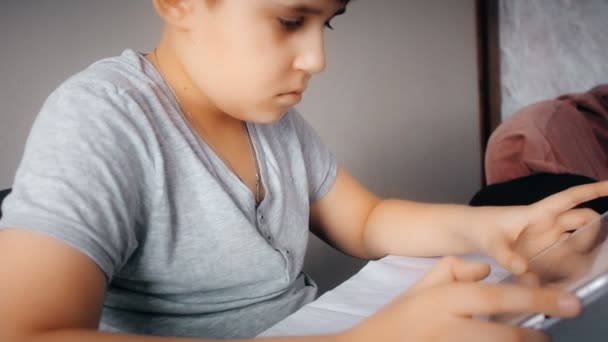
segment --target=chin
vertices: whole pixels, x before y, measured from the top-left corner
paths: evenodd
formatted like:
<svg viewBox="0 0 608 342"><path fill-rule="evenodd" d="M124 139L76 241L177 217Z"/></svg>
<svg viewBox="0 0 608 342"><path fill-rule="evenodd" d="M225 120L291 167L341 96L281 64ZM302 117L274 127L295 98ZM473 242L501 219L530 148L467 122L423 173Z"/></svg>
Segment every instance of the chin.
<svg viewBox="0 0 608 342"><path fill-rule="evenodd" d="M246 120L250 122L261 124L272 124L277 122L283 118L285 114L289 111L291 107L287 108L276 108L269 110L263 110L257 111L253 115L249 115Z"/></svg>
<svg viewBox="0 0 608 342"><path fill-rule="evenodd" d="M253 122L261 124L273 124L279 121L287 112L288 111L284 111L279 114L275 114L269 115L268 114L259 116L252 120Z"/></svg>

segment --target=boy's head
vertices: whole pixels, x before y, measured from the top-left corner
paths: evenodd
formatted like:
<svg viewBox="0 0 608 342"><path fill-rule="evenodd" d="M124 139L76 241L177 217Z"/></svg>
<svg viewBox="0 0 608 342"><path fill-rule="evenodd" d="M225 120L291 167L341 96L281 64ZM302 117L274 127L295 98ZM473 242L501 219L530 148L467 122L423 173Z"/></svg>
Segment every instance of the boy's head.
<svg viewBox="0 0 608 342"><path fill-rule="evenodd" d="M324 33L333 17L344 12L349 0L154 0L155 8L167 25L165 36L183 72L216 109L222 112L243 120L259 122L273 122L299 101L311 77L325 69Z"/></svg>

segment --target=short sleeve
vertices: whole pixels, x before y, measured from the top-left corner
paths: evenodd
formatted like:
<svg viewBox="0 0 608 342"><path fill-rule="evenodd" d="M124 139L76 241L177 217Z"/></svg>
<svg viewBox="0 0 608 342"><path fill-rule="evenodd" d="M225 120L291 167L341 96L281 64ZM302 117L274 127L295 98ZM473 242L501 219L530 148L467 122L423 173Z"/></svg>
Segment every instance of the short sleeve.
<svg viewBox="0 0 608 342"><path fill-rule="evenodd" d="M291 117L301 146L308 179L310 204L322 198L331 188L335 182L337 174L338 164L336 157L323 142L317 133L307 121L293 108L289 114Z"/></svg>
<svg viewBox="0 0 608 342"><path fill-rule="evenodd" d="M82 84L68 81L48 98L37 118L29 135L23 157L16 174L12 192L4 203L0 229L11 228L22 228L42 233L67 243L93 259L103 271L109 282L115 271L122 266L137 246L136 229L141 214L142 202L142 186L145 176L143 170L152 166L146 165L145 150L141 131L134 116L134 101L110 85Z"/></svg>

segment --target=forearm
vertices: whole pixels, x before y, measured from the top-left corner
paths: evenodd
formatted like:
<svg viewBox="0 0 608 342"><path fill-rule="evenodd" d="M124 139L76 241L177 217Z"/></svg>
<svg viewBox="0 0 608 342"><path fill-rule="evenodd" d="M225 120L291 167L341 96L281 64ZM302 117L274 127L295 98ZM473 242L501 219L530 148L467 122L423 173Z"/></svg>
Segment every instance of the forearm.
<svg viewBox="0 0 608 342"><path fill-rule="evenodd" d="M390 254L409 256L425 256L458 255L474 251L475 247L468 240L465 233L473 224L472 208L464 205L432 204L420 203L402 200L388 199L378 203L370 213L364 227L363 242L367 253L377 258Z"/></svg>
<svg viewBox="0 0 608 342"><path fill-rule="evenodd" d="M108 333L86 330L57 330L59 331L41 333L24 339L20 337L19 341L36 342L80 342L84 341L91 342L181 342L238 342L251 341L254 339L234 339L230 340L181 338L161 337L131 335ZM339 335L326 335L328 336L298 337L276 337L255 339L255 341L282 342L302 342L306 341L315 342L338 342L340 339Z"/></svg>

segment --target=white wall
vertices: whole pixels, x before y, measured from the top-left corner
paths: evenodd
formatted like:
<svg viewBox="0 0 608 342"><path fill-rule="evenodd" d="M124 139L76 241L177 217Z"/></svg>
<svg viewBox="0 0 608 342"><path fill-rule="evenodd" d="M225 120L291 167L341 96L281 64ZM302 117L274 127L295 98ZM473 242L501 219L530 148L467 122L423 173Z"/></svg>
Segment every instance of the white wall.
<svg viewBox="0 0 608 342"><path fill-rule="evenodd" d="M608 0L500 0L500 46L502 97L502 117L506 118L519 109L534 102L553 98L566 93L583 92L601 83L608 83Z"/></svg>
<svg viewBox="0 0 608 342"><path fill-rule="evenodd" d="M481 184L480 147L474 0L355 0L346 15L335 20L336 31L328 33L328 70L313 82L300 109L336 154L345 167L363 183L382 196L397 196L426 201L466 202ZM0 119L0 187L10 186L30 126L45 97L62 80L99 58L119 54L125 46L148 52L155 42L161 26L148 0L1 0L0 5ZM324 290L336 285L359 268L362 263L333 252L317 240L312 240L306 268L318 281Z"/></svg>

